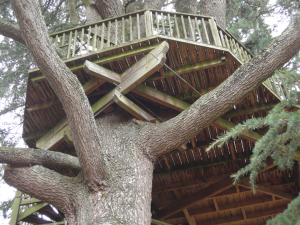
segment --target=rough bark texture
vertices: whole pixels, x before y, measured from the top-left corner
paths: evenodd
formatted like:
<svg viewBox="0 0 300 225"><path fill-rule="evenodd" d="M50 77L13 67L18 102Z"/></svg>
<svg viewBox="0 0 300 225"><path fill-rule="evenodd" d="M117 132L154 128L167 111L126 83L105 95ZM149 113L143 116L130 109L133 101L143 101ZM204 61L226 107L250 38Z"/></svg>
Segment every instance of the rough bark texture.
<svg viewBox="0 0 300 225"><path fill-rule="evenodd" d="M15 13L24 38L30 51L38 66L60 100L64 107L65 112L67 116L76 152L82 168L85 181L91 190L97 191L103 189L109 176L109 164L106 159L106 156L98 151L102 148L91 107L81 84L76 77L68 68L65 64L58 56L53 49L46 31L46 27L41 15L40 9L36 1L14 0L12 4Z"/></svg>
<svg viewBox="0 0 300 225"><path fill-rule="evenodd" d="M122 4L120 0L95 0L95 4L101 17L104 19L105 19L122 15L123 13L123 8Z"/></svg>
<svg viewBox="0 0 300 225"><path fill-rule="evenodd" d="M145 140L147 148L147 154L161 155L183 144L197 134L203 129L230 109L238 102L249 94L255 88L269 77L273 75L275 70L281 68L292 57L300 51L300 10L291 21L287 29L270 46L255 57L248 63L244 64L231 76L215 89L200 98L190 107L176 117L160 125L156 125L153 131L145 130ZM175 135L180 133L180 136Z"/></svg>
<svg viewBox="0 0 300 225"><path fill-rule="evenodd" d="M87 22L88 23L92 23L97 21L101 21L102 19L102 18L99 13L97 7L96 8L95 4L91 4L87 6L86 7L85 11Z"/></svg>
<svg viewBox="0 0 300 225"><path fill-rule="evenodd" d="M78 15L76 11L76 0L68 0L67 3L68 3L68 7L70 16L70 23L73 24L78 24L79 19Z"/></svg>
<svg viewBox="0 0 300 225"><path fill-rule="evenodd" d="M217 25L218 25L223 29L225 30L226 28L226 0L201 0L200 3L200 14L202 15L211 16L215 18L216 20Z"/></svg>
<svg viewBox="0 0 300 225"><path fill-rule="evenodd" d="M6 147L0 147L0 163L10 164L14 166L19 166L38 165L58 167L63 167L81 170L78 158L73 156L68 155L63 153L50 151L49 150L39 149L12 148Z"/></svg>
<svg viewBox="0 0 300 225"><path fill-rule="evenodd" d="M5 171L5 181L22 191L52 204L60 209L66 216L69 224L117 225L123 224L142 225L150 224L151 215L150 210L152 182L153 168L153 162L144 153L140 144L140 130L143 125L143 121L140 125L132 122L133 117L121 108L116 107L116 109L108 115L98 116L96 120L100 136L101 143L111 167L111 175L104 190L97 192L90 192L82 180L82 176L80 173L77 178L68 178L40 166L35 166L28 168L10 168Z"/></svg>

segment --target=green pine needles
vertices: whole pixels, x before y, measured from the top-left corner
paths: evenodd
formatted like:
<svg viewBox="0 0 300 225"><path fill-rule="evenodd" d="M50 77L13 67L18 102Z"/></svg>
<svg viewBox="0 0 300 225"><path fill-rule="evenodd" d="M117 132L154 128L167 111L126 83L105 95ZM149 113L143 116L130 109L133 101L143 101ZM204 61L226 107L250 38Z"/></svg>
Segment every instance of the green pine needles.
<svg viewBox="0 0 300 225"><path fill-rule="evenodd" d="M297 110L300 106L299 102L300 94L299 84L300 80L300 75L295 72L277 71L274 76L284 80L289 89L289 93L287 93L287 99L283 100L272 109L265 118L256 118L250 119L219 136L217 140L208 147L206 151L210 151L214 146L221 147L232 138L234 140L238 139L243 134L250 131L268 128L266 133L256 142L249 164L232 175L235 184L244 177L249 176L251 187L252 185L253 191L255 187L255 181L258 175L259 171L267 166L264 162L268 156L272 158L274 163L282 170L286 168L292 168L294 165L294 157L298 155L300 144L300 110ZM300 224L300 197L298 197L294 200L293 200L286 211L268 222L268 225L279 224L283 224L287 225L292 224ZM280 82L275 85L282 85Z"/></svg>

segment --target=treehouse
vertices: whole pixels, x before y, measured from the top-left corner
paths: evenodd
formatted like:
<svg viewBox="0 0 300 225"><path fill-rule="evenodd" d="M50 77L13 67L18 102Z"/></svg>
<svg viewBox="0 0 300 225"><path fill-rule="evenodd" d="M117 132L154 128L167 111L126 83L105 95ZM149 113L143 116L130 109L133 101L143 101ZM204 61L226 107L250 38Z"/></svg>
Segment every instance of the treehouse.
<svg viewBox="0 0 300 225"><path fill-rule="evenodd" d="M79 79L91 104L95 116L112 111L116 104L123 108L139 120L156 123L163 122L154 112L171 109L178 114L187 108L201 96L214 89L231 75L244 63L252 59L251 53L227 31L220 28L212 17L154 10L144 10L59 32L49 35L52 43L66 52L64 62ZM298 164L291 170L280 171L270 159L267 166L257 177L257 193L252 193L248 180L233 186L230 175L249 163L249 158L255 143L261 136L263 131L249 131L239 140L231 141L222 148L215 148L209 152L204 151L218 135L249 118L258 117L265 117L270 109L284 98L289 88L275 76L267 80L230 110L181 147L164 156L155 163L153 180L152 205L154 209L152 224L195 225L215 225L219 224L254 225L262 224L287 208L287 204L296 197L299 189ZM24 120L23 138L29 147L46 149L76 156L67 120L62 105L39 69L35 68L29 71ZM54 210L49 204L17 191L10 224L66 224L62 214ZM76 176L75 172L70 169L51 168L67 176ZM166 52L166 59L162 59L162 52Z"/></svg>

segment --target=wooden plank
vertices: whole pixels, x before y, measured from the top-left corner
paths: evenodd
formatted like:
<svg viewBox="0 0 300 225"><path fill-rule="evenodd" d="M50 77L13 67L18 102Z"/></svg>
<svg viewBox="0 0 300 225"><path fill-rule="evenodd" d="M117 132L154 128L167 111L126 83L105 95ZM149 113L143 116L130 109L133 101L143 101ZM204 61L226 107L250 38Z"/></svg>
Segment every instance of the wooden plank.
<svg viewBox="0 0 300 225"><path fill-rule="evenodd" d="M85 72L91 75L99 78L110 83L116 82L114 83L119 84L121 83L121 79L118 73L116 73L110 70L96 64L87 60L86 60L84 64L83 68Z"/></svg>
<svg viewBox="0 0 300 225"><path fill-rule="evenodd" d="M38 203L43 202L41 200L31 197L32 198L22 199L20 205L26 205L36 203Z"/></svg>
<svg viewBox="0 0 300 225"><path fill-rule="evenodd" d="M213 38L214 42L215 45L218 46L222 47L222 44L219 36L217 27L215 22L214 19L209 19L209 24Z"/></svg>
<svg viewBox="0 0 300 225"><path fill-rule="evenodd" d="M164 219L192 205L197 203L198 202L208 198L232 187L232 178L228 177L209 186L196 193L193 194L183 199L181 199L174 201L174 203L159 211L157 217L159 219Z"/></svg>
<svg viewBox="0 0 300 225"><path fill-rule="evenodd" d="M28 112L32 112L48 108L54 106L61 103L60 102L58 99L53 99L55 100L52 100L40 103L35 104L30 106L26 108Z"/></svg>
<svg viewBox="0 0 300 225"><path fill-rule="evenodd" d="M160 225L171 225L171 224L160 221L155 219L151 219L151 224Z"/></svg>
<svg viewBox="0 0 300 225"><path fill-rule="evenodd" d="M36 204L32 206L29 208L28 208L21 213L20 213L18 217L18 221L20 221L31 215L33 213L39 210L48 205L48 203L39 203L37 204Z"/></svg>
<svg viewBox="0 0 300 225"><path fill-rule="evenodd" d="M151 122L156 122L156 119L154 118L138 106L116 90L115 90L112 99L113 97L114 102L118 104L121 107L138 119L141 120Z"/></svg>
<svg viewBox="0 0 300 225"><path fill-rule="evenodd" d="M247 221L246 219L245 221L243 216L233 216L225 218L214 220L212 221L202 222L198 224L200 225L230 225L238 223L247 222L253 222L253 219L257 219L267 217L281 213L287 208L285 207L279 207L281 208L277 208L268 210L263 210L252 213L249 213Z"/></svg>
<svg viewBox="0 0 300 225"><path fill-rule="evenodd" d="M272 189L268 187L266 187L259 185L256 184L256 190L262 192L266 194L273 195L277 197L285 199L290 201L295 200L293 199L297 197L297 195L294 195L287 193L275 190ZM251 188L251 184L250 186L249 182L243 182L238 184L240 185L238 186L242 186L244 187L252 189Z"/></svg>
<svg viewBox="0 0 300 225"><path fill-rule="evenodd" d="M188 210L186 209L183 210L183 211L187 220L189 225L196 225L194 222L194 221L189 214Z"/></svg>
<svg viewBox="0 0 300 225"><path fill-rule="evenodd" d="M14 201L12 207L11 219L10 220L9 225L16 225L18 220L19 210L20 204L22 193L21 191L17 190L16 193Z"/></svg>
<svg viewBox="0 0 300 225"><path fill-rule="evenodd" d="M224 57L225 58L212 60L202 62L192 65L184 67L179 68L177 69L173 69L176 73L180 75L203 69L220 66L226 64L227 59ZM148 78L147 81L157 80L162 79L169 77L176 76L172 71L168 70L169 71L165 71L164 74L160 74L154 75Z"/></svg>
<svg viewBox="0 0 300 225"><path fill-rule="evenodd" d="M106 64L115 61L142 54L147 53L151 51L156 47L158 46L158 44L150 46L142 47L141 47L137 49L129 50L131 51L121 53L117 55L114 55L107 57L90 61L96 64ZM82 69L84 65L84 63L78 65L68 68L73 72L75 72ZM45 78L43 75L41 75L30 79L35 83L37 83L42 81L46 79ZM37 70L31 70L33 71L29 71L29 73L36 71Z"/></svg>
<svg viewBox="0 0 300 225"><path fill-rule="evenodd" d="M181 112L188 108L190 104L178 99L164 93L158 91L152 88L148 87L144 85L139 85L136 89L132 90L133 92L138 94L153 101L171 108ZM230 129L236 126L235 125L234 123L222 118L218 118L217 120L212 123L212 125L224 130ZM254 142L260 138L261 138L261 135L256 132L252 131L249 131L244 134L241 137Z"/></svg>

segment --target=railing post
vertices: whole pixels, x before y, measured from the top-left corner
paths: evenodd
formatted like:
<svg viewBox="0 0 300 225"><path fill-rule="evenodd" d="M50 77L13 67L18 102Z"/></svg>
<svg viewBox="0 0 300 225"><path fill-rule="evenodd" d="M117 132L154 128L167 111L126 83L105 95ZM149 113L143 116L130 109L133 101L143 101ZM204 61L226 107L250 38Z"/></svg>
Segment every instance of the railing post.
<svg viewBox="0 0 300 225"><path fill-rule="evenodd" d="M221 39L220 38L218 32L217 26L214 20L215 19L209 19L209 24L213 38L214 42L215 45L218 46L222 47Z"/></svg>
<svg viewBox="0 0 300 225"><path fill-rule="evenodd" d="M153 35L153 31L152 26L153 28L152 19L152 12L148 10L146 11L145 12L145 21L146 33L146 37L149 37Z"/></svg>

